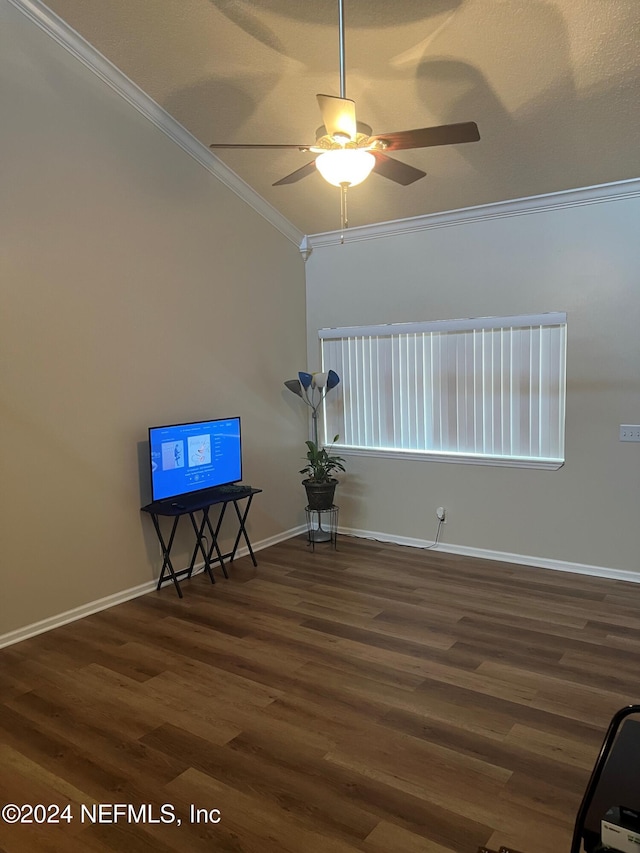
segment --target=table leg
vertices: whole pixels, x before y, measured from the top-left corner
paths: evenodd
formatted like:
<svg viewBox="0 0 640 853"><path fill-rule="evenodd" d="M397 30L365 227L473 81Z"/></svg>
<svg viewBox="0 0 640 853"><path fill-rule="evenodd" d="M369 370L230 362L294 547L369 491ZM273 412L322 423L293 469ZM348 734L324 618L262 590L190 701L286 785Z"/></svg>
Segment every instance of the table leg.
<svg viewBox="0 0 640 853"><path fill-rule="evenodd" d="M211 568L210 557L205 548L203 542L204 531L208 521L208 514L209 508L207 507L202 510L203 514L203 518L199 528L196 522L195 513L191 512L189 514L196 538L196 543L189 568L187 577L191 577L195 565L195 561L198 550L200 551L204 559L204 570L208 575L212 583L216 582Z"/></svg>
<svg viewBox="0 0 640 853"><path fill-rule="evenodd" d="M218 536L220 531L226 508L226 502L222 504L222 508L219 515L216 526L214 531L214 529L207 514L207 521L212 540L212 543L209 550L209 559L210 561L215 549L216 554L224 575L227 580L229 577L224 561L224 557L220 550L218 543Z"/></svg>
<svg viewBox="0 0 640 853"><path fill-rule="evenodd" d="M183 599L183 596L176 573L171 563L170 554L178 524L180 516L174 518L169 540L166 544L163 538L157 515L151 514L152 520L162 549L163 557L163 562L160 576L158 581L157 588L159 591L165 578L166 571L174 584L179 597Z"/></svg>
<svg viewBox="0 0 640 853"><path fill-rule="evenodd" d="M234 506L239 523L239 528L238 532L231 555L231 562L235 557L235 556L241 536L244 536L245 541L249 551L254 567L258 565L254 554L251 545L245 526L246 519L253 499L253 494L250 495L243 513L241 513L236 500L233 501Z"/></svg>

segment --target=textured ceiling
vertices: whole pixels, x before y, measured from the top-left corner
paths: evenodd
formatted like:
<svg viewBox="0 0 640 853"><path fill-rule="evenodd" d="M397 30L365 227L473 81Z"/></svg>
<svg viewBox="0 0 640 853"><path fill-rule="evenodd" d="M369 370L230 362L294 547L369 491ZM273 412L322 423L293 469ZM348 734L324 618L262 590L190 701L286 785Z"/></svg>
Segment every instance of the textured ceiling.
<svg viewBox="0 0 640 853"><path fill-rule="evenodd" d="M348 193L350 225L361 225L636 177L640 176L640 0L345 0L346 48L346 95L356 101L357 117L380 133L455 122L476 121L482 140L471 144L398 152L393 156L426 171L428 176L405 188L375 174ZM47 5L207 146L211 143L311 143L321 122L315 93L339 94L338 0L48 0ZM305 164L311 156L294 150L218 151L216 155L303 232L309 234L338 229L340 222L339 192L315 173L296 184L273 188L272 183Z"/></svg>

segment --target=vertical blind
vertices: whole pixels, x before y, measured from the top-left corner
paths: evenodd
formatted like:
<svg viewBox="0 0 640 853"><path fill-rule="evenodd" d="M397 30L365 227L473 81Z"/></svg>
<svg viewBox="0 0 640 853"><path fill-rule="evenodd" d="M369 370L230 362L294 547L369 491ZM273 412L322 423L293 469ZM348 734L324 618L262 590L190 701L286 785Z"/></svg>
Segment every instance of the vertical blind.
<svg viewBox="0 0 640 853"><path fill-rule="evenodd" d="M566 313L552 313L514 317L383 325L320 330L323 370L334 369L342 381L325 403L325 428L327 436L340 435L339 444L346 447L553 461L564 461L564 437L566 369Z"/></svg>

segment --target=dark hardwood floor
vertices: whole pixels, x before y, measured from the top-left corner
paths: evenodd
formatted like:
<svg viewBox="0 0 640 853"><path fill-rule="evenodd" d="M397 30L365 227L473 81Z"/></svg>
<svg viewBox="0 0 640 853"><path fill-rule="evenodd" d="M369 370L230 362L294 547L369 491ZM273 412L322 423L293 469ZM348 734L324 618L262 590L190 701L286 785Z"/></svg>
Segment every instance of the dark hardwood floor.
<svg viewBox="0 0 640 853"><path fill-rule="evenodd" d="M185 583L182 602L169 587L0 651L0 801L68 807L61 824L0 824L0 852L115 851L286 853L475 853L479 845L497 849L504 844L527 853L567 853L577 808L610 717L622 706L639 701L640 585L523 567L341 537L337 552L319 545L313 553L301 537L259 552L257 569L244 557L214 587L203 574ZM134 808L123 816L112 804Z"/></svg>

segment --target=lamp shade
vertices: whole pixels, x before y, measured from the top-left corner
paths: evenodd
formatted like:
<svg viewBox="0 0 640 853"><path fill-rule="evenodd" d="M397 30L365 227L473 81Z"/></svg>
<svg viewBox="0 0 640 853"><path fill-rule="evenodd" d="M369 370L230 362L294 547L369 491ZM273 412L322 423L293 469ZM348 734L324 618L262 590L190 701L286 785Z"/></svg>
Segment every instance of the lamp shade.
<svg viewBox="0 0 640 853"><path fill-rule="evenodd" d="M302 389L299 378L285 381L284 385L291 391L302 398Z"/></svg>
<svg viewBox="0 0 640 853"><path fill-rule="evenodd" d="M338 374L334 370L329 370L327 377L327 389L329 390L338 385L340 381Z"/></svg>
<svg viewBox="0 0 640 853"><path fill-rule="evenodd" d="M315 163L323 178L332 185L339 186L345 185L354 186L359 184L367 178L375 165L375 158L373 154L363 149L347 148L338 148L321 153L316 159Z"/></svg>

